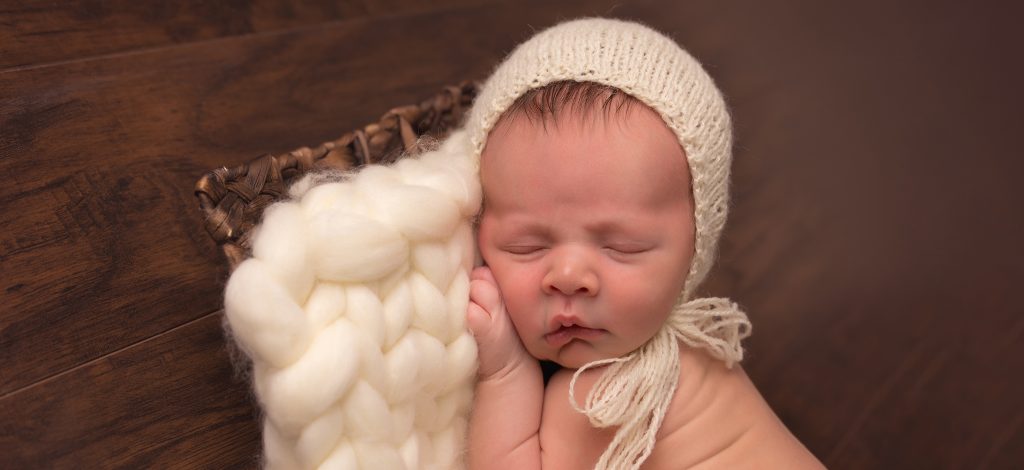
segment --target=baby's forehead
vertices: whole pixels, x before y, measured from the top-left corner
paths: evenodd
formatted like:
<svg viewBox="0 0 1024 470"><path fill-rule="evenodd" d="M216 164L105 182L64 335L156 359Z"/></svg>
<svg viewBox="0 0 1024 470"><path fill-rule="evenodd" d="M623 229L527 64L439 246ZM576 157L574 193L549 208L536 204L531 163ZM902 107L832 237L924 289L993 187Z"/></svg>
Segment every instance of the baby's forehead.
<svg viewBox="0 0 1024 470"><path fill-rule="evenodd" d="M690 176L685 153L676 136L655 112L646 108L635 108L625 115L618 111L611 115L578 113L568 108L558 115L532 120L524 116L506 121L494 129L489 137L481 159L481 179L486 199L497 198L514 205L536 198L539 203L555 194L564 195L563 200L602 200L654 204L690 199Z"/></svg>

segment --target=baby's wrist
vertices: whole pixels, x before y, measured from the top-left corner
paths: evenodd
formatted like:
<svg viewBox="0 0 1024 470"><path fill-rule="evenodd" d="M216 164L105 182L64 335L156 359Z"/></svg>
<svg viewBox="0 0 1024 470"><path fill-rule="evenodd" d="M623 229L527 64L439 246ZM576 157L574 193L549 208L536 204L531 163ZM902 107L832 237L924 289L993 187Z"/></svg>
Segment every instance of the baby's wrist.
<svg viewBox="0 0 1024 470"><path fill-rule="evenodd" d="M537 360L527 354L524 353L516 355L500 368L490 373L478 375L478 383L504 383L526 379L541 378L542 374L540 366Z"/></svg>

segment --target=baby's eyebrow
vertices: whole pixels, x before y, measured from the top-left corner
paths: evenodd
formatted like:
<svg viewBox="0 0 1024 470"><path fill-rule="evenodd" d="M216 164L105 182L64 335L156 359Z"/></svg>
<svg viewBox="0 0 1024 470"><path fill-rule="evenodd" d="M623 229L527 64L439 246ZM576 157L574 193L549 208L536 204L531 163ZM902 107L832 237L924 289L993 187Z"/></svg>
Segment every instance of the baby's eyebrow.
<svg viewBox="0 0 1024 470"><path fill-rule="evenodd" d="M608 220L604 221L599 221L587 224L586 230L599 236L617 235L616 234L628 233L632 231L631 225L621 220Z"/></svg>
<svg viewBox="0 0 1024 470"><path fill-rule="evenodd" d="M550 227L535 221L526 221L514 224L513 227L512 233L517 236L528 235L534 235L544 237L550 236L552 232Z"/></svg>

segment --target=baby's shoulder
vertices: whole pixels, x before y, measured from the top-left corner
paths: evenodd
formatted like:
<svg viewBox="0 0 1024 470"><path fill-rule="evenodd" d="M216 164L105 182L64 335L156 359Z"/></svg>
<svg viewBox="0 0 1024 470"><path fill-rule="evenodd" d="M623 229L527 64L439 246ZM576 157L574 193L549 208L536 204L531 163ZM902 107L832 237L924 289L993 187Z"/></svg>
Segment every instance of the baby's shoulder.
<svg viewBox="0 0 1024 470"><path fill-rule="evenodd" d="M543 468L575 469L592 468L614 437L615 428L594 428L587 417L572 407L569 392L574 370L563 369L553 375L546 388L540 434ZM702 386L696 383L702 380L699 376L679 384L658 432L656 445L644 469L679 468L680 456L689 456L694 448L689 421L693 419L694 410L708 403L693 403L708 398ZM582 373L575 384L576 404L582 406L590 390L600 377L602 369ZM694 364L690 364L688 372L694 374ZM683 461L693 461L686 457Z"/></svg>
<svg viewBox="0 0 1024 470"><path fill-rule="evenodd" d="M687 468L698 465L709 468L750 468L755 461L758 468L821 468L820 464L786 428L770 408L740 366L729 368L702 350L681 346L680 375L675 394L658 433L656 445L644 468Z"/></svg>
<svg viewBox="0 0 1024 470"><path fill-rule="evenodd" d="M683 346L680 355L680 375L675 392L657 435L654 449L642 468L646 470L688 468L698 464L712 468L728 468L749 467L751 462L772 463L763 468L821 468L820 464L788 431L771 410L740 367L728 368L702 351ZM569 400L569 390L574 370L561 370L552 377L546 388L540 434L543 468L572 469L593 467L614 436L614 429L595 429L586 417L574 409ZM576 403L581 405L601 374L600 370L583 373L577 381L575 389Z"/></svg>
<svg viewBox="0 0 1024 470"><path fill-rule="evenodd" d="M614 437L616 428L595 428L586 416L575 409L570 402L570 385L575 370L563 369L554 374L546 387L540 433L543 468L573 469L592 468ZM693 437L695 418L703 427L703 415L707 408L713 406L714 396L708 389L708 371L703 369L711 362L687 358L683 363L687 380L679 382L657 435L655 448L643 469L680 468L680 463L698 461L693 454L704 446L695 444L702 441ZM591 389L600 377L603 369L585 371L576 381L574 393L577 405L582 406ZM705 428L700 433L709 433Z"/></svg>

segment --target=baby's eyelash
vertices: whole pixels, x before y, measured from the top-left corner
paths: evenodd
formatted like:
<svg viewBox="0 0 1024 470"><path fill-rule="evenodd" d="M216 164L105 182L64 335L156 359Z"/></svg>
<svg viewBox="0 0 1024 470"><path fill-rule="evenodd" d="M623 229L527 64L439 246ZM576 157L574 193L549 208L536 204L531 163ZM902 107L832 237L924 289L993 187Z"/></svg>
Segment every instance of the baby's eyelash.
<svg viewBox="0 0 1024 470"><path fill-rule="evenodd" d="M512 246L506 246L501 249L506 252L513 254L523 255L532 254L540 251L544 249L544 246L526 245L514 245Z"/></svg>
<svg viewBox="0 0 1024 470"><path fill-rule="evenodd" d="M626 254L640 254L651 250L652 249L644 246L608 246L604 249L610 250L617 253Z"/></svg>

